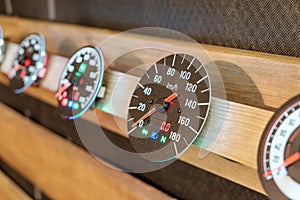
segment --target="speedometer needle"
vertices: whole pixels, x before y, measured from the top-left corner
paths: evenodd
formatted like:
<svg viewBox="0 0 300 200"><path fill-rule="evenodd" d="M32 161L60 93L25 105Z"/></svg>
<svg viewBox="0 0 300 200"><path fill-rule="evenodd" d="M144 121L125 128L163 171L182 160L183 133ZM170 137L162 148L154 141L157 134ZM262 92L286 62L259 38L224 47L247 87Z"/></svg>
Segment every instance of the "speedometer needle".
<svg viewBox="0 0 300 200"><path fill-rule="evenodd" d="M157 111L155 107L153 107L153 108L139 119L131 126L134 127L138 124L141 123L139 122L147 118Z"/></svg>
<svg viewBox="0 0 300 200"><path fill-rule="evenodd" d="M72 84L69 82L65 84L64 85L64 86L60 88L58 92L56 93L55 98L59 98L57 97L61 96L62 93L69 88Z"/></svg>
<svg viewBox="0 0 300 200"><path fill-rule="evenodd" d="M174 93L172 94L168 97L163 100L167 103L173 102L172 101L179 96L178 95L177 93L176 93Z"/></svg>
<svg viewBox="0 0 300 200"><path fill-rule="evenodd" d="M293 164L294 163L300 160L300 152L298 152L289 157L284 161L284 163L272 170L270 170L264 173L263 176L265 178L266 178L273 173L273 172L278 170L283 167L286 167Z"/></svg>

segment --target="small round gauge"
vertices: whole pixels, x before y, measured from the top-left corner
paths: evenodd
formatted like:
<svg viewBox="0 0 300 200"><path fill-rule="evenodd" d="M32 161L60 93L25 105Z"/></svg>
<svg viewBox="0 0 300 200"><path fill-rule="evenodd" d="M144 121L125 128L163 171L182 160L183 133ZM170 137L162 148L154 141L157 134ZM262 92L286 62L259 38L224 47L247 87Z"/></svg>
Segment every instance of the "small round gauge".
<svg viewBox="0 0 300 200"><path fill-rule="evenodd" d="M294 199L292 200L300 199L300 95L298 95L285 104L277 111L268 124L261 139L258 155L258 168L261 181L265 190L271 199L281 200L282 199Z"/></svg>
<svg viewBox="0 0 300 200"><path fill-rule="evenodd" d="M30 86L39 79L44 78L47 70L46 68L47 60L44 37L40 34L31 34L22 41L18 50L17 55L14 59L12 69L9 75L11 86L14 90L17 95L23 92Z"/></svg>
<svg viewBox="0 0 300 200"><path fill-rule="evenodd" d="M177 157L186 150L199 135L204 125L207 118L210 106L211 96L211 88L209 76L204 65L196 58L190 55L182 54L174 54L166 57L151 66L138 83L131 99L128 111L128 132L131 143L137 152L142 154L145 158L154 162L163 162Z"/></svg>
<svg viewBox="0 0 300 200"><path fill-rule="evenodd" d="M0 64L1 64L4 58L4 53L5 55L4 49L5 44L4 46L4 40L3 35L2 28L0 25Z"/></svg>
<svg viewBox="0 0 300 200"><path fill-rule="evenodd" d="M74 53L68 61L65 67L60 80L60 88L55 96L57 98L61 112L68 119L75 119L81 116L85 111L91 107L95 100L99 92L102 83L104 71L104 63L103 56L99 49L89 46L87 46L80 49Z"/></svg>

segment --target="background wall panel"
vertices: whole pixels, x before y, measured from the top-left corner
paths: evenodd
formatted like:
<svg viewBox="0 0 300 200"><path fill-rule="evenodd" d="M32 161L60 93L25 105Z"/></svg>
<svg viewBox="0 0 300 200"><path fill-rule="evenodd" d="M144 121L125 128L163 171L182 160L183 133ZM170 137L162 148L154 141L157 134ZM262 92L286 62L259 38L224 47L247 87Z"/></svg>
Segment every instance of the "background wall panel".
<svg viewBox="0 0 300 200"><path fill-rule="evenodd" d="M300 57L300 52L298 48L300 44L299 20L300 12L300 4L298 0L275 1L269 0L265 1L255 0L228 0L216 1L192 0L184 1L176 0L154 1L124 0L88 0L83 3L79 0L67 0L63 1L57 1L57 20L60 21L96 26L119 30L126 30L132 28L146 26L155 26L173 29L184 33L203 43L266 52Z"/></svg>
<svg viewBox="0 0 300 200"><path fill-rule="evenodd" d="M48 18L48 3L51 2L55 4L55 15L54 19L57 21L100 27L123 31L133 28L147 26L155 26L173 29L179 31L188 35L202 43L250 50L291 56L300 57L300 52L299 48L300 44L300 4L299 0L284 0L278 1L268 0L264 1L256 0L214 0L210 1L200 0L190 0L186 1L176 0L152 1L128 0L36 0L31 1L11 0L13 5L13 14L21 16L42 19ZM4 5L0 3L0 13Z"/></svg>

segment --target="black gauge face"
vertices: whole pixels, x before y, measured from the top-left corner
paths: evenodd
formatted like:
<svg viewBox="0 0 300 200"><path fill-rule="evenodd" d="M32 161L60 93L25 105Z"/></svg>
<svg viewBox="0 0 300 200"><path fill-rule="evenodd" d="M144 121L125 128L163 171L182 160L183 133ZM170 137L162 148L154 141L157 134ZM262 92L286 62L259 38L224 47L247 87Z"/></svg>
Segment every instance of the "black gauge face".
<svg viewBox="0 0 300 200"><path fill-rule="evenodd" d="M157 162L166 161L175 158L186 150L200 134L209 112L211 97L211 88L209 76L205 68L199 60L189 55L181 54L175 54L164 58L156 63L144 74L133 93L128 112L128 131L131 143L138 153L142 153L147 159Z"/></svg>
<svg viewBox="0 0 300 200"><path fill-rule="evenodd" d="M4 41L2 29L0 26L0 62L1 64L4 58L4 52L5 54L4 49Z"/></svg>
<svg viewBox="0 0 300 200"><path fill-rule="evenodd" d="M297 96L281 107L275 114L267 126L262 137L258 154L258 166L260 178L266 191L271 199L300 199L300 95Z"/></svg>
<svg viewBox="0 0 300 200"><path fill-rule="evenodd" d="M17 94L21 93L31 85L39 78L43 78L45 76L46 70L47 54L46 56L44 37L40 34L31 34L22 41L18 50L16 58L14 59L12 69L8 77L11 79L11 86Z"/></svg>
<svg viewBox="0 0 300 200"><path fill-rule="evenodd" d="M85 111L91 107L95 100L99 92L102 82L104 71L104 63L102 54L97 48L91 47L83 47L73 54L67 63L61 77L60 82L60 88L56 95L59 105L59 107L63 115L68 119L74 119L80 117Z"/></svg>

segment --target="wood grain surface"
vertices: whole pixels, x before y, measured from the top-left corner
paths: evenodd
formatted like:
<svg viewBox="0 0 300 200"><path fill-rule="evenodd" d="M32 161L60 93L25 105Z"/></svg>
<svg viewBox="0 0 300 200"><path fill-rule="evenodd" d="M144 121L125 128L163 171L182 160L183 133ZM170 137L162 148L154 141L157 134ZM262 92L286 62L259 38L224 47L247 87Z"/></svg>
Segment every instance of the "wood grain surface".
<svg viewBox="0 0 300 200"><path fill-rule="evenodd" d="M290 98L300 92L299 86L300 80L298 77L300 73L299 65L300 58L290 57L249 51L208 45L201 45L209 56L216 64L221 73L226 87L227 99L236 102L266 109L272 109L277 108ZM5 37L7 37L13 42L18 43L28 34L32 32L39 32L44 34L48 52L58 55L68 57L77 49L86 45L95 45L101 47L106 61L111 59L128 49L133 49L142 45L176 49L182 51L182 47L186 47L184 50L192 52L199 51L199 45L180 41L142 35L133 34L125 34L116 39L108 45L104 45L107 40L118 33L110 30L58 23L42 21L14 17L0 16L0 23L3 28ZM120 71L127 71L138 63L142 62L147 63L157 60L158 55L148 51L137 53L129 58L125 57L112 64L110 67ZM282 87L281 83L288 83L292 79L295 84L287 84ZM279 88L285 88L280 91ZM276 73L272 72L276 69Z"/></svg>
<svg viewBox="0 0 300 200"><path fill-rule="evenodd" d="M1 199L10 200L28 200L32 199L21 189L8 177L0 170L0 197Z"/></svg>
<svg viewBox="0 0 300 200"><path fill-rule="evenodd" d="M135 178L130 175L111 168L103 164L80 148L52 133L47 129L32 122L6 106L0 103L0 125L1 129L6 131L0 131L0 156L8 163L34 184L38 185L48 196L54 199L154 199L171 199L167 195Z"/></svg>

